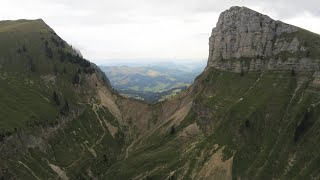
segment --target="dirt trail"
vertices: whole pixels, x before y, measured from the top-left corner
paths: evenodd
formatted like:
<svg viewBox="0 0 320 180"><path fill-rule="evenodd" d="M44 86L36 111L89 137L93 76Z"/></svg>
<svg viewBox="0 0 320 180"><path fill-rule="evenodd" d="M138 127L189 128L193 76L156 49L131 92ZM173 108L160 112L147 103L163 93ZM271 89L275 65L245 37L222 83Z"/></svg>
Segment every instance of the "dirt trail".
<svg viewBox="0 0 320 180"><path fill-rule="evenodd" d="M51 164L48 162L48 164L51 168L51 169L57 173L60 178L64 180L68 180L69 179L64 171L59 167L55 165Z"/></svg>
<svg viewBox="0 0 320 180"><path fill-rule="evenodd" d="M103 124L103 122L99 116L98 112L97 114L97 109L100 108L102 108L101 105L98 105L94 103L92 103L92 109L96 115L97 118L103 130L104 130L102 134L98 140L91 146L88 146L85 142L84 144L86 147L86 151L87 150L95 157L97 157L97 155L94 149L94 147L100 143L106 135L107 132L108 134L108 132ZM77 164L81 159L84 155L85 154L84 152L85 150L83 150L80 155L80 157L68 166L65 168L70 168Z"/></svg>
<svg viewBox="0 0 320 180"><path fill-rule="evenodd" d="M93 105L92 109L96 115L97 119L98 119L101 126L104 131L106 131L105 126L103 126L103 123L99 116L99 114L97 112L98 108L100 108L100 106L96 104L93 103Z"/></svg>
<svg viewBox="0 0 320 180"><path fill-rule="evenodd" d="M31 173L36 179L41 180L38 176L36 176L34 172L25 164L20 161L17 162L22 165L30 171Z"/></svg>
<svg viewBox="0 0 320 180"><path fill-rule="evenodd" d="M93 74L89 77L88 81L91 85L92 87L96 87L96 92L101 102L100 104L106 107L114 117L116 117L119 122L121 123L122 121L122 117L121 112L119 108L115 102L116 100L114 95L113 97L113 92L107 88L101 80L100 81L96 74Z"/></svg>

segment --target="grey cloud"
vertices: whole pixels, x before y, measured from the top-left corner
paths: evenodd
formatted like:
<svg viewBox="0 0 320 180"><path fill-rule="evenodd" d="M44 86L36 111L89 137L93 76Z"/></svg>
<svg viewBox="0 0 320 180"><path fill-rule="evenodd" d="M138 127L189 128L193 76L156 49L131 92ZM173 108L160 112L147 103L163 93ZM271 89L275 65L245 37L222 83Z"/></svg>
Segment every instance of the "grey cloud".
<svg viewBox="0 0 320 180"><path fill-rule="evenodd" d="M202 58L207 56L207 47L208 37L217 20L218 14L232 6L246 6L252 9L257 10L274 18L284 21L293 19L296 17L304 17L305 13L311 14L316 19L311 22L314 24L312 28L320 32L319 26L316 26L317 22L313 22L320 18L320 0L209 0L89 0L30 0L26 1L16 0L1 0L0 13L0 19L17 19L22 18L29 19L42 18L66 40L80 49L84 51L84 56L93 59L134 57L153 57L158 58L175 57Z"/></svg>
<svg viewBox="0 0 320 180"><path fill-rule="evenodd" d="M46 6L60 7L55 14L48 14L49 17L69 18L75 23L81 24L85 23L90 24L105 24L138 23L151 22L147 20L144 20L140 17L151 17L148 19L157 19L157 17L186 18L192 17L194 15L200 13L212 12L219 13L235 5L239 6L260 7L264 13L271 14L275 14L280 19L284 19L294 17L306 12L316 16L320 16L320 0L303 0L264 0L260 1L254 0L176 0L107 0L46 0L42 0L38 8L43 8L42 6Z"/></svg>
<svg viewBox="0 0 320 180"><path fill-rule="evenodd" d="M318 0L257 0L223 0L225 1L217 0L170 0L165 1L157 0L152 0L147 2L154 4L161 9L162 8L170 10L173 15L175 11L176 12L186 12L189 14L203 12L215 12L219 13L227 9L232 6L238 6L259 7L263 9L267 12L272 12L276 14L281 18L288 18L293 17L305 12L318 16L320 15L320 1Z"/></svg>

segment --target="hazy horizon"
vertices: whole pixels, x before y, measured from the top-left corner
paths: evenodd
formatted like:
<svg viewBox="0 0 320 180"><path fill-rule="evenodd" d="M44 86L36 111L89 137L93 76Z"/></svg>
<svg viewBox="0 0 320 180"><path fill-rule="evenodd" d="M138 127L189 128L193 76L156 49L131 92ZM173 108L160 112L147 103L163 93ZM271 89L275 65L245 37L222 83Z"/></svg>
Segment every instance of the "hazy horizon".
<svg viewBox="0 0 320 180"><path fill-rule="evenodd" d="M148 59L153 61L156 59L170 59L175 62L185 59L207 59L208 53L208 41L212 29L216 24L220 13L232 6L245 6L269 16L274 19L279 20L307 29L316 33L320 33L320 12L319 10L320 2L315 0L309 0L308 2L295 0L291 1L287 0L256 1L250 0L244 1L180 0L176 0L168 2L157 0L139 0L135 1L123 0L111 0L105 1L93 0L89 2L82 0L74 1L52 0L32 0L28 1L8 0L4 0L1 5L0 10L0 20L27 19L36 19L41 18L56 31L56 33L73 46L81 51L84 57L97 64L102 64L107 62L111 59L129 59L133 61L137 59Z"/></svg>
<svg viewBox="0 0 320 180"><path fill-rule="evenodd" d="M207 58L205 59L182 59L160 58L119 58L117 59L109 59L99 60L97 61L101 63L97 63L97 65L102 66L106 65L107 66L118 65L122 66L123 65L150 65L166 63L169 64L206 64L207 62Z"/></svg>

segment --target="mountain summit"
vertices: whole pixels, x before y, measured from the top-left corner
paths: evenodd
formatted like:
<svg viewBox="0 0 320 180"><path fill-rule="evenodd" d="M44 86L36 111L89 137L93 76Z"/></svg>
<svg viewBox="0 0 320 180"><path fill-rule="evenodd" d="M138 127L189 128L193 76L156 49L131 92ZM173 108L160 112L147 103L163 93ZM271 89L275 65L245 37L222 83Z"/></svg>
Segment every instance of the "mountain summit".
<svg viewBox="0 0 320 180"><path fill-rule="evenodd" d="M215 28L213 28L209 43L209 54L208 65L223 70L227 70L239 72L244 71L269 70L283 70L287 69L302 70L307 70L311 71L319 69L319 56L315 56L315 54L319 55L319 51L314 52L314 48L316 44L319 49L320 36L297 27L278 21L274 20L267 16L245 7L231 7L230 9L222 12ZM313 40L312 36L316 37Z"/></svg>

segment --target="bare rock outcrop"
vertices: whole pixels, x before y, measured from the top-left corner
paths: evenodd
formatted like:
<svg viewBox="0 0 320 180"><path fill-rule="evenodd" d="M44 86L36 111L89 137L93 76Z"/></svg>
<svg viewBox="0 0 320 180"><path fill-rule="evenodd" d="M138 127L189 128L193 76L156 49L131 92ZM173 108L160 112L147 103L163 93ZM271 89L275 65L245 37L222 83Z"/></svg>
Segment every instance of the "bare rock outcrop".
<svg viewBox="0 0 320 180"><path fill-rule="evenodd" d="M222 70L239 72L242 71L269 70L288 70L293 69L298 71L303 70L315 70L319 69L319 61L315 59L310 58L306 55L308 48L304 46L305 42L300 42L298 38L295 35L302 29L279 21L274 20L267 16L245 7L231 7L230 9L223 12L220 16L216 26L212 31L212 34L209 40L209 50L208 67L213 67Z"/></svg>

